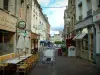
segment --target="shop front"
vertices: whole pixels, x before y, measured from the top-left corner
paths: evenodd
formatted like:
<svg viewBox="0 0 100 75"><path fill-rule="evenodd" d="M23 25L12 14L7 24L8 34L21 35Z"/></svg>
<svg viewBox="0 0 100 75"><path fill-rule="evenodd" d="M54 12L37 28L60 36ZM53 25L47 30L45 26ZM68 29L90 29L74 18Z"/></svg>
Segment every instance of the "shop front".
<svg viewBox="0 0 100 75"><path fill-rule="evenodd" d="M15 49L15 46L16 42L15 44L16 37L15 39L16 25L17 19L14 17L10 15L6 12L4 10L0 9L0 56L3 55L11 53L13 53Z"/></svg>
<svg viewBox="0 0 100 75"><path fill-rule="evenodd" d="M31 53L35 53L38 52L38 39L39 35L35 33L31 32Z"/></svg>
<svg viewBox="0 0 100 75"><path fill-rule="evenodd" d="M72 39L76 41L76 51L77 49L76 53L77 57L79 57L93 61L93 34L91 32L90 37L91 35L90 40L90 45L89 43L90 49L88 49L88 42L89 44L88 37L88 33L80 33L82 34L78 34Z"/></svg>

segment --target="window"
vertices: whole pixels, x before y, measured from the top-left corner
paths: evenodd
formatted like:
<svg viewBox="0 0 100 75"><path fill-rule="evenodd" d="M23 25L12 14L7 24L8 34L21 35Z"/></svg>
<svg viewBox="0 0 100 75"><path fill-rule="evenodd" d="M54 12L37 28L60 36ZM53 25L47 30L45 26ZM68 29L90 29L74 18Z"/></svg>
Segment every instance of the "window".
<svg viewBox="0 0 100 75"><path fill-rule="evenodd" d="M41 25L41 20L40 23Z"/></svg>
<svg viewBox="0 0 100 75"><path fill-rule="evenodd" d="M24 0L21 0L21 6L23 4Z"/></svg>
<svg viewBox="0 0 100 75"><path fill-rule="evenodd" d="M82 2L77 6L79 6L80 16L82 15Z"/></svg>
<svg viewBox="0 0 100 75"><path fill-rule="evenodd" d="M98 7L100 7L100 0L98 0Z"/></svg>
<svg viewBox="0 0 100 75"><path fill-rule="evenodd" d="M100 23L99 25L99 31L100 29Z"/></svg>
<svg viewBox="0 0 100 75"><path fill-rule="evenodd" d="M82 42L82 49L84 50L88 50L88 40L87 39L83 39Z"/></svg>
<svg viewBox="0 0 100 75"><path fill-rule="evenodd" d="M37 16L36 19L37 21Z"/></svg>
<svg viewBox="0 0 100 75"><path fill-rule="evenodd" d="M33 17L35 17L35 15L33 13Z"/></svg>
<svg viewBox="0 0 100 75"><path fill-rule="evenodd" d="M92 5L91 0L87 0L87 5L89 11L92 7Z"/></svg>
<svg viewBox="0 0 100 75"><path fill-rule="evenodd" d="M4 0L4 4L2 5L4 5L4 9L7 10L8 10L8 4L9 0Z"/></svg>
<svg viewBox="0 0 100 75"><path fill-rule="evenodd" d="M0 55L3 55L8 54L13 52L13 46L14 48L13 42L15 40L11 38L15 38L13 36L14 34L13 33L1 30L0 31Z"/></svg>

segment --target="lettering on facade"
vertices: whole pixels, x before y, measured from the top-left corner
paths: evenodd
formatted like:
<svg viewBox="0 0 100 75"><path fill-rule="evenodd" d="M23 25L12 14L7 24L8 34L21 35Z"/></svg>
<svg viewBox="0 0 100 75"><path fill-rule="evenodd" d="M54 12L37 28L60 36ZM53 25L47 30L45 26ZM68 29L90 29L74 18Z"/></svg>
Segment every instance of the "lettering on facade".
<svg viewBox="0 0 100 75"><path fill-rule="evenodd" d="M14 18L8 14L4 12L1 12L0 10L0 25L3 25L8 27L15 28L17 20L18 19Z"/></svg>

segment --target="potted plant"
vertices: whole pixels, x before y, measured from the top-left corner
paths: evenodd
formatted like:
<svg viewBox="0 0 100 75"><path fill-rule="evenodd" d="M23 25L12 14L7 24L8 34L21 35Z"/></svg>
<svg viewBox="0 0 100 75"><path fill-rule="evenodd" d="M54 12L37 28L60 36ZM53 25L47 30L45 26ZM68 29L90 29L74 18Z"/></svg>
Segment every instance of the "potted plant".
<svg viewBox="0 0 100 75"><path fill-rule="evenodd" d="M61 47L63 55L66 56L67 52L67 49L65 45L62 45Z"/></svg>

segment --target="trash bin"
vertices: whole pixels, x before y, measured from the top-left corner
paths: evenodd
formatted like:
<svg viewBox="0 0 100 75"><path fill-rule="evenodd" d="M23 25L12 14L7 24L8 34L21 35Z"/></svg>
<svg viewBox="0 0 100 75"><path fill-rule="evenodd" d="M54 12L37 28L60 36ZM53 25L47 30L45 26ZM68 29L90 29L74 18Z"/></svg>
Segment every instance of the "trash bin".
<svg viewBox="0 0 100 75"><path fill-rule="evenodd" d="M68 56L76 56L76 50L74 46L70 46L68 49Z"/></svg>

